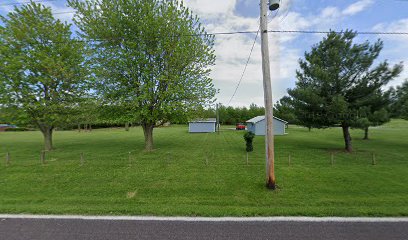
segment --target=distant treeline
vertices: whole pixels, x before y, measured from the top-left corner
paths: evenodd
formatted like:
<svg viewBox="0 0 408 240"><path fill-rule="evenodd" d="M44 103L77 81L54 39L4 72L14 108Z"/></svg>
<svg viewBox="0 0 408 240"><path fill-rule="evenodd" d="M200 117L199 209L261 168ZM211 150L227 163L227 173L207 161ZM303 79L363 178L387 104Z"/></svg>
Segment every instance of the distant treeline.
<svg viewBox="0 0 408 240"><path fill-rule="evenodd" d="M220 124L227 125L234 125L238 123L244 123L248 120L257 116L261 116L265 115L265 108L252 103L249 107L239 107L225 106L220 104L218 108L219 112ZM286 106L284 107L278 103L274 109L274 116L294 124L296 123L296 119L293 113L289 111L286 111ZM216 118L216 108L208 108L210 109L203 110L203 114L202 114L204 118Z"/></svg>

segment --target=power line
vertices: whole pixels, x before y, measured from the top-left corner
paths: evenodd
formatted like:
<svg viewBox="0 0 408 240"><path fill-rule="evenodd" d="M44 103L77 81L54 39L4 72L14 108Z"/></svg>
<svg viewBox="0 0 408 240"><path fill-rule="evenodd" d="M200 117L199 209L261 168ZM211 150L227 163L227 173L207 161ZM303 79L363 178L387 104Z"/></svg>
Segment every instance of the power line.
<svg viewBox="0 0 408 240"><path fill-rule="evenodd" d="M330 31L308 30L270 30L267 32L272 33L286 33L290 34L290 33L294 34L298 33L299 34L326 34L334 32L335 33L343 33L343 31ZM198 34L186 35L187 36L192 36L213 35L226 35L247 34L257 34L259 30L257 31L242 31L224 32L206 33L202 34ZM408 35L408 32L386 32L366 31L356 31L357 34L366 35ZM67 11L63 12L55 12L53 13L54 15L75 13L78 11ZM281 20L282 21L286 18L289 12L288 10L287 13ZM408 2L408 0L396 0L394 1L399 1ZM54 0L47 0L50 1L56 1ZM98 41L100 40L96 40L94 41ZM40 2L42 1L37 1Z"/></svg>
<svg viewBox="0 0 408 240"><path fill-rule="evenodd" d="M270 30L267 32L274 33L293 33L312 34L321 34L336 33L340 34L345 32L343 31L326 31L306 30ZM384 32L366 31L362 31L360 32L355 30L356 34L363 35L408 35L408 32Z"/></svg>
<svg viewBox="0 0 408 240"><path fill-rule="evenodd" d="M29 4L32 2L22 2L18 3L12 3L0 4L0 6L11 6L20 5ZM55 1L57 0L39 0L37 1L31 1L35 3L49 2Z"/></svg>
<svg viewBox="0 0 408 240"><path fill-rule="evenodd" d="M278 33L299 34L321 34L336 33L340 34L345 32L341 31L330 31L310 30L270 30L267 32L272 33ZM199 34L183 35L186 36L193 36L214 35L226 35L247 34L258 34L259 30L257 31L241 31L223 32L207 33ZM356 31L357 34L364 35L408 35L408 32L386 32L366 31ZM64 12L57 12L53 13L54 15L63 14L75 13L78 11L66 11ZM104 41L100 40L96 39L97 40L89 40L92 41ZM408 0L398 0L400 1L404 1L408 2ZM50 1L56 1L54 0L47 0ZM287 15L282 19L283 20ZM104 40L109 40L110 39L106 39Z"/></svg>
<svg viewBox="0 0 408 240"><path fill-rule="evenodd" d="M223 32L207 33L191 34L169 35L169 37L184 37L205 36L229 35L246 34L254 34L259 35L259 30L257 31L245 31ZM285 34L283 33L292 34L321 34L336 33L340 34L345 32L343 31L326 31L304 30L269 30L268 33L280 33ZM118 37L114 38L110 38L90 39L74 39L75 41L82 42L112 42L117 41L132 42L132 39L127 39L123 37ZM356 31L356 34L367 35L408 35L408 32L374 32L364 31L360 32ZM46 42L49 43L65 43L67 42L51 41ZM68 11L64 13L69 13Z"/></svg>
<svg viewBox="0 0 408 240"><path fill-rule="evenodd" d="M246 71L248 65L253 51L259 34L259 28L258 31L257 30L256 35L249 55L243 71L238 83L233 94L230 99L227 105L229 105L236 94L239 87L242 81Z"/></svg>
<svg viewBox="0 0 408 240"><path fill-rule="evenodd" d="M329 31L309 30L269 30L268 33L289 33L297 34L295 33L306 34L321 34L336 33L340 34L345 32L343 31ZM360 32L355 30L356 34L367 35L408 35L408 32L386 32L366 31L362 31ZM258 32L256 31L237 31L233 32L217 32L213 33L201 34L199 35L225 35L246 34L254 34Z"/></svg>

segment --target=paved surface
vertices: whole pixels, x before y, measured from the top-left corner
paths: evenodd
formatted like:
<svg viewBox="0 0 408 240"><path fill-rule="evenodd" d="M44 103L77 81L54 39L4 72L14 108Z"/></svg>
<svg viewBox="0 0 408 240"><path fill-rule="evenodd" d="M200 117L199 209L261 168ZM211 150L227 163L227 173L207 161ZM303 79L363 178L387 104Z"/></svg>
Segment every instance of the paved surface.
<svg viewBox="0 0 408 240"><path fill-rule="evenodd" d="M150 220L146 221L140 220L95 220L73 219L0 218L0 240L63 240L68 239L83 240L104 239L108 240L131 239L145 240L162 239L219 239L224 240L229 239L233 240L244 239L260 239L265 240L269 239L302 240L342 240L346 239L363 240L374 240L378 239L391 240L408 240L408 222L326 222L268 221L248 221L244 222L232 221L213 222L207 221L162 221Z"/></svg>

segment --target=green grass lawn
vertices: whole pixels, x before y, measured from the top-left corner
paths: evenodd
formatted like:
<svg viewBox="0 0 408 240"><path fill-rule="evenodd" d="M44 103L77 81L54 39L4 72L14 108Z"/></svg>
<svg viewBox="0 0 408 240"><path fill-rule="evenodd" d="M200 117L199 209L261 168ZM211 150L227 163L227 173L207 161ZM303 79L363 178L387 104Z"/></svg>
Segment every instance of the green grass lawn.
<svg viewBox="0 0 408 240"><path fill-rule="evenodd" d="M363 131L352 130L355 153L343 153L342 129L311 130L293 126L288 129L288 136L276 136L276 171L278 190L272 191L265 189L264 137L255 137L254 152L250 154L247 166L243 132L235 131L224 128L220 134L188 134L186 125L154 129L155 151L148 153L143 151L144 138L141 128L132 128L130 132L119 129L94 130L90 133L67 131L55 132L54 139L55 150L46 155L47 162L44 166L39 161L43 138L39 132L0 132L0 213L69 214L114 215L225 216L264 216L291 215L314 216L408 216L408 121L395 120L384 126L371 129L371 141L362 141ZM11 155L11 165L6 167L4 160L7 150ZM335 165L330 164L330 152L335 152ZM84 154L85 163L81 167L80 154ZM378 165L371 165L373 152ZM291 166L287 163L291 154Z"/></svg>

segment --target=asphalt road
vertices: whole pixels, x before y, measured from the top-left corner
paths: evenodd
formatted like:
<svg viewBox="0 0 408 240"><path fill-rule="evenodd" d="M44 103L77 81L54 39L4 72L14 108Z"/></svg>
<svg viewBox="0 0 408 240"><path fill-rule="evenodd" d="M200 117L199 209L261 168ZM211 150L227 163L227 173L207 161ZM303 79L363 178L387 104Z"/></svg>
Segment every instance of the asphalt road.
<svg viewBox="0 0 408 240"><path fill-rule="evenodd" d="M212 222L168 221L114 220L92 220L70 219L19 219L1 218L0 223L0 240L63 240L67 239L74 240L85 240L104 239L108 240L131 239L145 240L164 239L177 239L208 240L219 239L223 240L258 239L311 240L343 240L347 239L360 240L408 240L408 222L297 222L293 221L251 222Z"/></svg>

